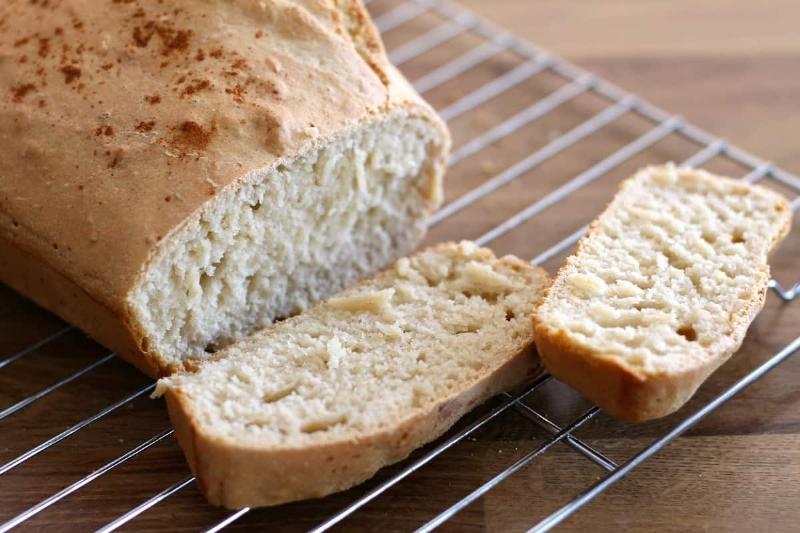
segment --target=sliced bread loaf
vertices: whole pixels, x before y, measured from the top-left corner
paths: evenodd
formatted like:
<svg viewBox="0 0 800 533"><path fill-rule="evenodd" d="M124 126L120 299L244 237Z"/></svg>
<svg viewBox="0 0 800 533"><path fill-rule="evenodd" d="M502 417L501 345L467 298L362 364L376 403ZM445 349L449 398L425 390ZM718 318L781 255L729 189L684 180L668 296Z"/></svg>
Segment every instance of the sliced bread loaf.
<svg viewBox="0 0 800 533"><path fill-rule="evenodd" d="M379 35L360 0L206 0L112 1L62 0L41 5L25 0L2 0L0 10L0 281L78 326L147 373L160 376L210 356L213 351L312 304L391 264L416 246L430 213L441 202L441 185L450 139L443 123L388 60Z"/></svg>
<svg viewBox="0 0 800 533"><path fill-rule="evenodd" d="M567 260L533 317L537 347L545 366L557 378L575 387L613 416L634 422L665 416L681 407L692 395L702 382L740 346L747 328L764 303L769 274L767 255L788 232L792 212L784 198L767 189L702 171L668 166L645 168L623 184L619 193L579 244L576 253Z"/></svg>
<svg viewBox="0 0 800 533"><path fill-rule="evenodd" d="M193 373L179 373L159 381L158 394L165 394L176 434L203 491L211 503L232 508L269 505L327 495L368 479L382 466L404 459L412 450L442 434L462 415L489 397L533 378L541 368L531 351L533 339L529 317L549 281L546 273L512 256L496 259L490 251L465 242L441 244L410 258L400 259L394 267L293 318L283 321L225 349Z"/></svg>

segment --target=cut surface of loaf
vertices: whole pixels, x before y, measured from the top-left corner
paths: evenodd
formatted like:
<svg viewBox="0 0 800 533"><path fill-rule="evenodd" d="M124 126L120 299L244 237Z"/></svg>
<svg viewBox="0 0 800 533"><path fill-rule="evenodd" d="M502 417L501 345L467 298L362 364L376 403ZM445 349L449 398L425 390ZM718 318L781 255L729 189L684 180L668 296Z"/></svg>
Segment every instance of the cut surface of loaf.
<svg viewBox="0 0 800 533"><path fill-rule="evenodd" d="M300 310L412 250L424 230L424 221L441 200L441 180L450 144L445 125L389 62L379 36L360 0L273 0L237 2L226 0L63 0L42 5L22 0L5 0L0 3L0 209L0 280L79 327L150 375L162 375L190 365L233 340Z"/></svg>
<svg viewBox="0 0 800 533"><path fill-rule="evenodd" d="M372 476L378 468L405 458L413 449L439 436L466 412L489 397L533 378L540 368L532 350L532 329L529 316L549 281L546 273L512 256L496 259L490 251L465 242L442 244L398 261L393 267L307 311L264 330L221 351L193 373L183 372L160 380L156 394L165 394L176 434L201 487L211 503L233 508L269 505L326 495L352 486Z"/></svg>
<svg viewBox="0 0 800 533"><path fill-rule="evenodd" d="M768 255L788 231L792 214L788 204L778 193L740 181L716 176L702 171L668 165L646 168L622 184L620 192L579 243L576 253L569 257L533 317L537 345L544 364L553 375L578 389L611 415L627 420L638 421L661 417L675 411L689 399L703 381L740 346L749 325L763 305L769 276Z"/></svg>
<svg viewBox="0 0 800 533"><path fill-rule="evenodd" d="M426 218L437 199L439 183L436 179L440 134L426 118L399 111L350 131L281 164L250 174L239 185L219 195L166 242L128 298L134 318L147 335L150 350L160 354L165 364L178 367L184 359L197 360L279 318L290 316L391 263L394 259L409 252L424 231Z"/></svg>

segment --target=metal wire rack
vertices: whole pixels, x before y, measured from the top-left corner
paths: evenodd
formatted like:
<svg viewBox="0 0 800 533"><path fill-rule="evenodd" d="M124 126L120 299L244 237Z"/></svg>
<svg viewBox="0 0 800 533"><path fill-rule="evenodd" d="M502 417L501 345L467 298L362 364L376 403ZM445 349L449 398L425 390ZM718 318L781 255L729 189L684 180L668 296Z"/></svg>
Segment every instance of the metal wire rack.
<svg viewBox="0 0 800 533"><path fill-rule="evenodd" d="M449 164L452 168L517 136L523 138L524 155L473 186L469 179L428 222L432 232L540 167L598 136L631 117L646 125L643 132L568 179L535 193L535 199L475 238L482 245L499 242L511 232L570 199L659 144L678 138L693 149L682 163L695 166L726 162L744 169L744 181L762 181L791 195L792 210L800 209L800 179L642 100L504 31L454 5L440 0L365 0L376 13L376 24L384 33L393 35L390 58L408 73L418 91L429 96L438 91L443 95L439 113L459 131L470 132L469 120L478 120L477 134L457 143ZM562 423L527 401L553 382L548 375L542 376L523 391L499 397L496 402L376 481L362 491L338 500L336 509L322 508L323 519L307 526L319 533L336 526L419 472L450 449L469 440L510 410L518 413L546 435L538 446L525 452L460 497L437 511L425 524L413 526L429 532L449 520L561 443L567 446L606 472L599 480L577 489L568 501L531 524L531 531L543 531L554 527L689 428L799 350L800 335L740 379L703 403L688 416L682 413L676 423L639 452L619 464L575 433L598 414L598 407L585 405L581 412ZM124 397L98 410L85 410L79 421L9 459L0 459L0 488L16 468L54 451L58 445L115 413L127 424L136 424L140 416L126 408L149 393L154 385L140 381L136 389ZM22 525L151 448L172 438L172 429L165 428L85 475L76 470L77 480L8 517L1 516L0 533ZM44 399L116 361L115 353L102 353L86 365L0 410L0 423L7 424ZM526 129L590 96L600 107L566 131L550 132L544 144L531 153L525 142ZM137 517L164 505L194 482L193 476L186 476L134 505L98 530L108 532L129 524ZM14 365L75 333L71 326L62 326L0 361L0 369ZM585 232L586 226L567 229L567 235L540 249L531 262L540 265L563 256ZM546 75L560 84L526 105L508 94ZM490 72L476 87L454 98L441 90L454 83L463 88L477 70ZM204 527L209 532L219 531L251 512L244 509L215 518ZM773 280L769 286L785 303L797 298L800 283L786 290ZM489 120L481 120L481 108L499 100L510 113L488 113ZM474 238L463 234L459 220L438 236ZM31 428L5 426L2 437ZM475 163L464 166L474 174ZM438 57L449 47L449 56ZM180 476L181 466L172 468Z"/></svg>

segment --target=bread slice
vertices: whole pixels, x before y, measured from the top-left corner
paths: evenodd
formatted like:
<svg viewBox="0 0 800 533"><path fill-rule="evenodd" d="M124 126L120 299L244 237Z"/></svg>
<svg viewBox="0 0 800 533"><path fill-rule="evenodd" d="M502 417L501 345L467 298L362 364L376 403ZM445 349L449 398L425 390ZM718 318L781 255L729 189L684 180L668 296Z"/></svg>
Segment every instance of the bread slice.
<svg viewBox="0 0 800 533"><path fill-rule="evenodd" d="M431 212L439 205L449 143L446 127L388 60L379 35L360 0L273 0L233 2L229 0L160 0L156 2L115 2L113 9L98 9L97 1L73 0L50 2L45 9L25 0L2 0L0 8L0 280L74 324L151 375L162 375L209 357L216 349L310 305L391 264L416 246Z"/></svg>
<svg viewBox="0 0 800 533"><path fill-rule="evenodd" d="M235 508L272 505L295 500L324 496L367 480L382 466L404 459L412 450L438 437L462 415L491 396L532 379L541 369L532 351L533 339L529 316L549 281L546 273L510 255L497 260L489 250L464 242L441 244L409 258L400 259L394 267L313 308L222 350L214 359L203 363L195 373L179 373L159 381L157 394L165 394L176 435L203 492L212 504Z"/></svg>
<svg viewBox="0 0 800 533"><path fill-rule="evenodd" d="M702 382L740 346L750 323L763 306L769 277L768 254L788 232L792 213L786 199L767 189L702 171L668 165L643 169L626 182L603 214L593 223L573 256L569 257L533 318L537 348L546 367L555 377L576 388L611 415L627 421L642 421L671 414L690 398Z"/></svg>

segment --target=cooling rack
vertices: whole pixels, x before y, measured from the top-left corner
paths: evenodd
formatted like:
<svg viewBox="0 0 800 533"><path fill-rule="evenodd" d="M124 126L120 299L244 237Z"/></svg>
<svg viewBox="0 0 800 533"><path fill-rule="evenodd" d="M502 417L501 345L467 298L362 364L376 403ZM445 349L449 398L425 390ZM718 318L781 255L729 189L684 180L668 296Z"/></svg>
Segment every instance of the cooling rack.
<svg viewBox="0 0 800 533"><path fill-rule="evenodd" d="M800 327L781 316L800 290L800 284L784 289L775 279L769 283L773 293L757 324L775 331L746 342L738 356L749 367L718 371L687 407L666 420L635 428L614 422L573 391L544 374L526 388L494 399L466 417L449 433L401 463L385 469L362 486L328 498L262 510L226 511L205 506L181 457L161 403L146 400L154 385L74 329L0 286L0 346L7 355L0 364L0 468L0 532L17 527L111 531L120 528L218 531L227 528L327 530L331 528L429 531L442 526L457 528L477 525L543 531L554 527L685 431L800 350ZM393 59L450 124L455 139L445 204L430 220L430 240L469 238L502 252L513 252L553 270L579 239L621 179L642 164L668 160L705 167L776 188L790 198L793 211L800 209L800 179L649 103L526 42L451 3L435 0L367 0ZM600 446L632 432L649 439L643 448ZM775 258L775 277L797 275L797 259ZM527 494L536 504L515 505L507 486L522 482L514 494ZM530 481L543 474L553 479L536 490Z"/></svg>

